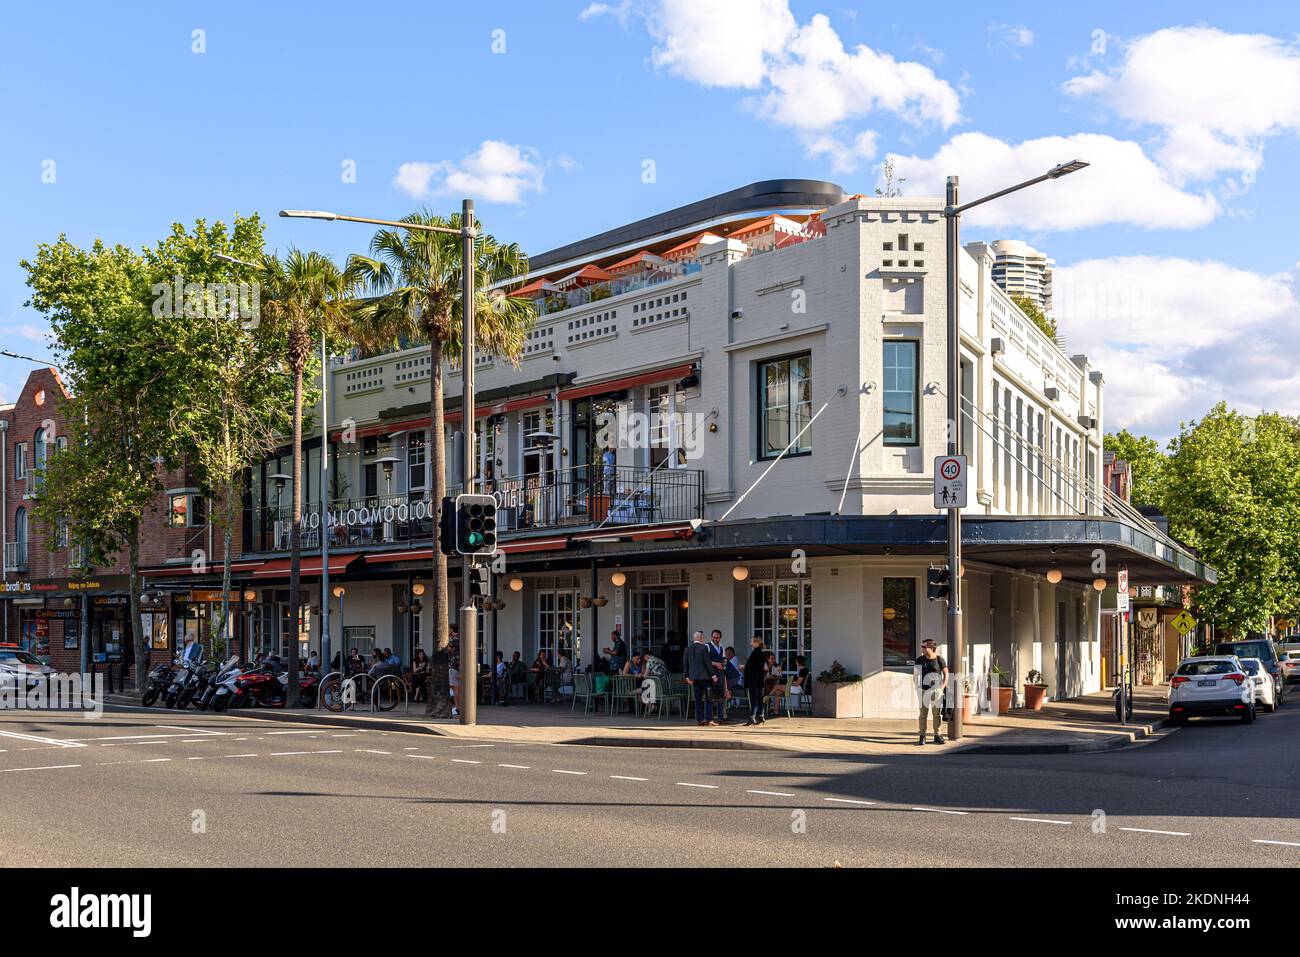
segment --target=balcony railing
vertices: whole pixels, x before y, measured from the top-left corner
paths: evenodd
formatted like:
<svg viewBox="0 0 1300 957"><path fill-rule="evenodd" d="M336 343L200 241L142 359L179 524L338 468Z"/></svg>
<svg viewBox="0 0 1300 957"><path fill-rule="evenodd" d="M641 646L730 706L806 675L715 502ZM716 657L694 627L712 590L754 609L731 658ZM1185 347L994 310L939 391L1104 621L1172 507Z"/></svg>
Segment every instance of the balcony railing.
<svg viewBox="0 0 1300 957"><path fill-rule="evenodd" d="M8 571L19 572L26 572L28 568L28 542L24 541L6 542L4 548L5 567Z"/></svg>
<svg viewBox="0 0 1300 957"><path fill-rule="evenodd" d="M703 517L703 472L689 469L583 466L549 472L542 476L484 482L481 489L497 496L499 533L504 538L532 531L565 528L604 527L682 522ZM331 548L384 547L432 543L436 521L436 506L426 492L336 500L330 503ZM253 549L264 553L290 550L291 510L285 506L258 509L253 524ZM321 521L318 504L304 507L300 544L304 552L320 548ZM455 496L461 489L449 486L448 495Z"/></svg>
<svg viewBox="0 0 1300 957"><path fill-rule="evenodd" d="M627 278L618 278L566 291L553 292L534 300L539 315L547 315L660 284L699 272L701 268L699 262L698 263L667 264L646 275Z"/></svg>

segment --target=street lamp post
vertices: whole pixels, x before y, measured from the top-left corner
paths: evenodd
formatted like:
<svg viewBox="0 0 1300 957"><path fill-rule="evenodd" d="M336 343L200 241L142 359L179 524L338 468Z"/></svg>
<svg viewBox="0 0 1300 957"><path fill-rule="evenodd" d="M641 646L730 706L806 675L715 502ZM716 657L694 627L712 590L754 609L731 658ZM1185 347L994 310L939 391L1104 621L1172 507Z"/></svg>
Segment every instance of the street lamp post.
<svg viewBox="0 0 1300 957"><path fill-rule="evenodd" d="M400 229L443 233L459 236L462 240L462 394L463 470L465 491L471 491L476 459L474 421L475 399L475 317L474 312L475 294L474 242L477 235L473 200L463 199L460 229L432 225L344 215L326 211L300 210L280 210L280 217L352 222ZM474 559L465 555L462 564L462 605L459 610L461 693L458 702L461 724L476 725L478 672L477 657L477 619L471 597Z"/></svg>
<svg viewBox="0 0 1300 957"><path fill-rule="evenodd" d="M1057 166L1039 176L964 204L959 204L959 177L947 177L944 214L946 225L947 415L948 421L947 454L953 456L961 453L960 325L959 297L960 215L966 210L1049 179L1056 179L1089 166L1087 162L1076 159ZM961 604L962 538L960 509L955 504L948 508L947 520L949 587L947 626L947 644L955 670L955 679L948 737L955 742L962 737L964 700L965 654Z"/></svg>

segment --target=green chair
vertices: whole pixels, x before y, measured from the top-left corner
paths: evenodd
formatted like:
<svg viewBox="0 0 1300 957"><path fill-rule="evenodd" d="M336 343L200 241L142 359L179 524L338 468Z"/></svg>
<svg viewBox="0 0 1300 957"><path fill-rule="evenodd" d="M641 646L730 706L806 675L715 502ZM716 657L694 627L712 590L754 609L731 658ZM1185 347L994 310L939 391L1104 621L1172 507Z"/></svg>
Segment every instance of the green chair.
<svg viewBox="0 0 1300 957"><path fill-rule="evenodd" d="M558 669L551 668L547 670L544 677L545 685L545 689L544 700L554 703L561 700L560 692L562 672Z"/></svg>
<svg viewBox="0 0 1300 957"><path fill-rule="evenodd" d="M690 698L680 689L674 689L669 677L659 676L650 678L654 683L657 712L662 719L667 717L671 706L675 703L682 718L686 718L686 709Z"/></svg>
<svg viewBox="0 0 1300 957"><path fill-rule="evenodd" d="M603 693L595 692L593 676L585 673L576 673L574 677L574 688L573 701L571 705L571 713L575 710L578 700L582 699L584 703L584 715L594 712L596 702L605 701L605 711L609 712L609 696L607 692Z"/></svg>
<svg viewBox="0 0 1300 957"><path fill-rule="evenodd" d="M638 686L639 679L634 676L616 675L612 677L610 697L611 713L621 711L624 703L630 705L630 712L635 716L639 711L640 698Z"/></svg>
<svg viewBox="0 0 1300 957"><path fill-rule="evenodd" d="M669 676L669 693L673 696L680 696L685 702L685 717L690 718L694 712L694 699L691 686L687 682L683 674L675 674Z"/></svg>

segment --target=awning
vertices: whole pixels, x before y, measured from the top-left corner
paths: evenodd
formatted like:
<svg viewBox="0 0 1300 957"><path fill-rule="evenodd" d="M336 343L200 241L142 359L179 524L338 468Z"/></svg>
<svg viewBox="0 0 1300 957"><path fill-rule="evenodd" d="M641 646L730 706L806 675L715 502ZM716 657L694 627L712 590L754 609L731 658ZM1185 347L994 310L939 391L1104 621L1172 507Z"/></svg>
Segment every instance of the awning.
<svg viewBox="0 0 1300 957"><path fill-rule="evenodd" d="M291 558L267 560L253 572L254 577L285 577L290 574ZM315 577L321 575L321 556L317 555L304 555L300 560L300 575L304 577ZM346 554L342 555L331 555L329 559L329 571L331 575L340 574L346 571L348 567L360 557L356 554Z"/></svg>
<svg viewBox="0 0 1300 957"><path fill-rule="evenodd" d="M431 561L433 556L431 547L422 549L407 550L396 552L385 552L368 554L363 558L366 565L384 564L396 561L414 561L418 560Z"/></svg>
<svg viewBox="0 0 1300 957"><path fill-rule="evenodd" d="M543 406L551 401L548 395L541 394L476 406L476 417L480 418L496 414L505 414L516 411ZM358 429L354 435L358 438L415 430L425 430L429 428L431 419L427 414L417 418L398 420L386 423L369 425ZM461 410L457 409L445 414L444 419L446 423L459 422L462 418ZM339 441L343 433L337 430L331 433L331 441Z"/></svg>
<svg viewBox="0 0 1300 957"><path fill-rule="evenodd" d="M658 383L683 378L692 372L694 367L689 363L658 370L563 390L558 393L558 400L571 400L623 390L637 386Z"/></svg>
<svg viewBox="0 0 1300 957"><path fill-rule="evenodd" d="M140 574L144 577L185 576L202 574L207 575L224 570L223 562L216 561L206 565L201 571L196 569L192 563L188 563L141 569ZM240 560L231 562L231 574L240 574L255 570L266 563L262 560Z"/></svg>

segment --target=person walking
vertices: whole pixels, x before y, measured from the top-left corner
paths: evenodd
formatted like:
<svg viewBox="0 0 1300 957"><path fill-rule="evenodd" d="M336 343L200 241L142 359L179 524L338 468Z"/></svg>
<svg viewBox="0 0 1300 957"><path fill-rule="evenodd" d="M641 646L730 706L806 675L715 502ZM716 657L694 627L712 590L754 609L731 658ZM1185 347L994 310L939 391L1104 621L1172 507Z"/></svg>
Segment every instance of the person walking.
<svg viewBox="0 0 1300 957"><path fill-rule="evenodd" d="M763 708L763 699L767 669L767 656L761 637L755 636L751 638L751 651L745 663L743 683L748 696L750 714L745 726L754 726L764 723Z"/></svg>
<svg viewBox="0 0 1300 957"><path fill-rule="evenodd" d="M949 669L947 663L937 652L936 642L932 639L925 639L922 643L922 653L915 661L915 667L920 705L918 747L926 744L927 722L927 711L932 715L935 744L943 744L945 740L941 732L942 702L949 678Z"/></svg>
<svg viewBox="0 0 1300 957"><path fill-rule="evenodd" d="M720 723L713 719L712 704L712 692L714 684L718 678L718 672L711 660L708 646L703 632L697 630L692 637L692 642L686 650L685 663L685 677L692 690L698 725L716 726Z"/></svg>

